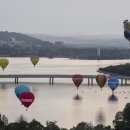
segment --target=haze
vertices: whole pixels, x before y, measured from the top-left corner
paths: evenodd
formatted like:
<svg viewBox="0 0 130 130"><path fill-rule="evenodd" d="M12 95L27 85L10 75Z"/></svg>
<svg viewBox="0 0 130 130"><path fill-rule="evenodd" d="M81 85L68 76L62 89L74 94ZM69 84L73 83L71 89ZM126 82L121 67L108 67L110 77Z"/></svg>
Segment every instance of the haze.
<svg viewBox="0 0 130 130"><path fill-rule="evenodd" d="M72 35L70 36L79 35L92 35L109 34L122 35L123 30L122 25L124 19L129 19L130 21L130 0L0 0L0 30L2 31L6 31L28 33L38 33L56 35Z"/></svg>

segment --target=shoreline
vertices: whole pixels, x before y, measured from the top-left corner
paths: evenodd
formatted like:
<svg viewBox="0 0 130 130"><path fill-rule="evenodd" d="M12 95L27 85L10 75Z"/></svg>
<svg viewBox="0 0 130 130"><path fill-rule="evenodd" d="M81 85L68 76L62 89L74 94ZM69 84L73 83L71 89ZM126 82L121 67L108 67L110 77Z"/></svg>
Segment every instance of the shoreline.
<svg viewBox="0 0 130 130"><path fill-rule="evenodd" d="M100 70L97 70L97 72L109 75L109 76L113 76L124 77L130 77L130 76L121 75L114 73L109 72Z"/></svg>

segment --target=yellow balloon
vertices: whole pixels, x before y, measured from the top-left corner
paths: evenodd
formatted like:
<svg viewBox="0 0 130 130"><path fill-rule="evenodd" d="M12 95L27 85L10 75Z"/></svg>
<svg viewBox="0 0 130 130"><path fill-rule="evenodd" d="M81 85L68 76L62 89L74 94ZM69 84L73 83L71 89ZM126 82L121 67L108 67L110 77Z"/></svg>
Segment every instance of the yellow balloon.
<svg viewBox="0 0 130 130"><path fill-rule="evenodd" d="M4 72L4 69L8 66L9 62L9 60L7 59L2 58L1 60L0 58L0 65Z"/></svg>
<svg viewBox="0 0 130 130"><path fill-rule="evenodd" d="M34 66L35 68L35 66L38 62L39 61L39 57L30 57L30 59L32 63Z"/></svg>

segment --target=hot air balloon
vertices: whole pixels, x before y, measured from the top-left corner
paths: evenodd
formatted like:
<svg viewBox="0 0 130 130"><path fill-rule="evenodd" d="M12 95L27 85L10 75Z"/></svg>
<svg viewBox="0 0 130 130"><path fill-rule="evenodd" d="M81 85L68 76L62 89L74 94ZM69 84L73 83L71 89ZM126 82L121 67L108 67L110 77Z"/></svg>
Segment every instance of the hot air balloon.
<svg viewBox="0 0 130 130"><path fill-rule="evenodd" d="M113 93L114 91L118 86L119 84L119 80L118 79L114 77L110 77L108 81L108 85L111 89Z"/></svg>
<svg viewBox="0 0 130 130"><path fill-rule="evenodd" d="M20 100L24 106L28 108L33 102L35 98L34 94L31 92L25 92L20 95Z"/></svg>
<svg viewBox="0 0 130 130"><path fill-rule="evenodd" d="M128 40L129 40L130 43L130 22L128 20L124 20L123 25L124 23L124 37Z"/></svg>
<svg viewBox="0 0 130 130"><path fill-rule="evenodd" d="M20 99L20 95L25 92L30 92L30 88L28 86L24 85L19 85L15 88L15 92L16 96Z"/></svg>
<svg viewBox="0 0 130 130"><path fill-rule="evenodd" d="M38 62L39 61L39 57L30 57L30 59L32 63L34 66L35 68L35 66Z"/></svg>
<svg viewBox="0 0 130 130"><path fill-rule="evenodd" d="M4 69L8 66L9 62L9 60L7 59L2 58L1 60L0 58L0 65L4 72Z"/></svg>
<svg viewBox="0 0 130 130"><path fill-rule="evenodd" d="M107 81L107 76L105 75L97 75L96 77L96 81L100 88L102 89L106 83Z"/></svg>
<svg viewBox="0 0 130 130"><path fill-rule="evenodd" d="M78 90L78 88L81 84L83 80L83 76L79 74L77 74L73 76L72 79L77 88Z"/></svg>

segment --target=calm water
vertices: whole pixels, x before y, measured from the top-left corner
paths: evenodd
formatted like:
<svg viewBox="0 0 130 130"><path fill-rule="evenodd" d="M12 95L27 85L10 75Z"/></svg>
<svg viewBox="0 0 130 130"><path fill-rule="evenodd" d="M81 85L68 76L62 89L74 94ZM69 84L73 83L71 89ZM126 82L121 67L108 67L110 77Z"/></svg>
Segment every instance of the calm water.
<svg viewBox="0 0 130 130"><path fill-rule="evenodd" d="M29 86L35 95L35 101L30 107L28 111L22 106L19 100L15 97L14 88L17 86L11 82L15 79L0 79L0 112L8 117L9 122L17 121L21 115L26 119L24 120L30 121L34 118L44 124L48 120L52 121L56 120L59 126L69 128L78 123L82 121L93 122L94 125L98 123L111 124L117 111L122 111L125 105L130 99L130 87L124 87L119 86L116 91L115 96L111 95L111 91L107 85L103 88L102 92L97 85L87 87L87 80L84 80L80 88L77 90L70 79L59 79L55 80L55 84L52 86L48 86L48 79L20 79L20 84L24 84ZM36 65L35 69L31 63L29 58L9 58L10 63L8 67L4 72L0 70L1 74L33 74L31 73L37 74L41 73L42 74L77 74L75 73L84 74L97 74L96 70L100 67L104 67L110 65L114 65L123 63L130 62L130 60L101 61L83 60L56 59L51 59L41 58L37 66Z"/></svg>

